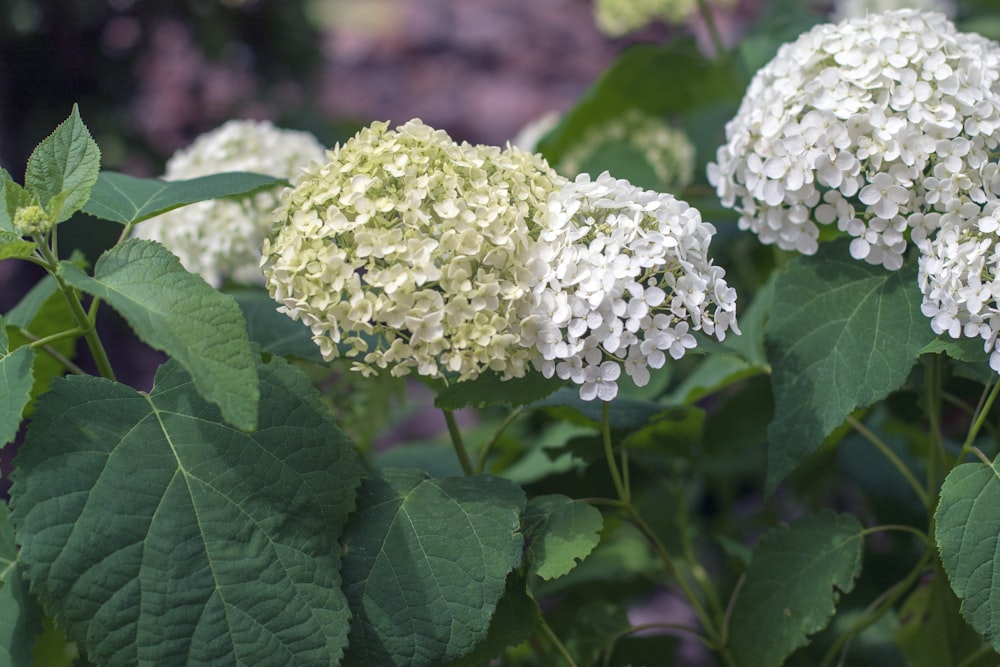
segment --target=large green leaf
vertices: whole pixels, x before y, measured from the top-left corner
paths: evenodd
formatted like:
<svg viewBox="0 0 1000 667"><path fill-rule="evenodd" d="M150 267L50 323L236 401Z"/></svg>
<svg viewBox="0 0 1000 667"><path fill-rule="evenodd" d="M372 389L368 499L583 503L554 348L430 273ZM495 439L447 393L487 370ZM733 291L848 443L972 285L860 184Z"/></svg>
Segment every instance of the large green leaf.
<svg viewBox="0 0 1000 667"><path fill-rule="evenodd" d="M537 496L529 501L524 518L525 532L530 542L528 549L529 573L537 575L547 580L565 575L589 554L599 542L603 521L601 513L589 504L561 495L556 494Z"/></svg>
<svg viewBox="0 0 1000 667"><path fill-rule="evenodd" d="M36 637L42 630L42 616L40 607L29 594L27 582L22 578L23 564L19 561L13 528L11 524L9 511L6 503L0 501L0 664L10 667L32 667L34 663L33 654Z"/></svg>
<svg viewBox="0 0 1000 667"><path fill-rule="evenodd" d="M502 380L500 374L488 370L473 380L452 384L440 391L435 398L435 406L444 409L453 410L469 407L483 407L494 405L522 406L547 397L566 384L558 378L547 378L536 372L529 372L525 377Z"/></svg>
<svg viewBox="0 0 1000 667"><path fill-rule="evenodd" d="M769 428L768 472L767 485L769 491L811 453L855 409L873 404L902 385L923 348L935 337L925 316L920 311L921 296L916 283L916 260L907 262L902 269L892 272L850 258L845 241L826 245L814 256L795 259L778 279L766 331L775 401L775 416Z"/></svg>
<svg viewBox="0 0 1000 667"><path fill-rule="evenodd" d="M37 146L29 158L25 176L25 187L35 195L53 221L62 222L84 206L98 177L100 166L100 150L81 118L77 106L73 105L70 117L58 126L54 132Z"/></svg>
<svg viewBox="0 0 1000 667"><path fill-rule="evenodd" d="M351 518L343 537L345 591L354 614L345 665L414 666L447 664L469 653L486 637L494 611L505 590L506 576L522 562L521 514L526 500L522 489L501 478L484 476L431 479L418 470L383 470L383 477L364 480L358 495L358 510Z"/></svg>
<svg viewBox="0 0 1000 667"><path fill-rule="evenodd" d="M227 292L236 300L244 315L250 340L258 344L263 352L285 356L292 356L317 363L325 363L317 345L313 342L311 330L301 322L294 320L277 310L278 305L264 289L243 288Z"/></svg>
<svg viewBox="0 0 1000 667"><path fill-rule="evenodd" d="M953 590L962 601L961 610L966 621L978 632L984 636L1000 651L1000 456L990 466L980 462L962 464L952 470L943 483L938 507L935 514L935 536L943 566Z"/></svg>
<svg viewBox="0 0 1000 667"><path fill-rule="evenodd" d="M255 432L248 435L225 424L218 409L199 396L189 375L172 360L160 368L150 395L104 379L81 375L55 381L51 390L39 400L35 418L14 466L13 515L32 591L94 664L105 666L166 665L328 665L337 661L346 643L350 613L341 590L338 536L353 505L359 473L355 454L305 376L280 359L259 367L261 394L269 409Z"/></svg>
<svg viewBox="0 0 1000 667"><path fill-rule="evenodd" d="M98 179L82 211L99 218L124 224L139 222L181 206L210 199L233 196L247 195L262 189L285 184L285 180L265 175L242 172L226 172L188 180L168 181L157 179L144 179L113 172L103 172Z"/></svg>
<svg viewBox="0 0 1000 667"><path fill-rule="evenodd" d="M841 592L850 592L861 569L862 551L862 527L853 516L825 511L817 515L807 515L786 526L774 528L764 535L754 549L744 584L733 606L730 630L730 646L743 667L772 667L781 665L794 650L807 643L809 635L824 628L835 612L835 604Z"/></svg>
<svg viewBox="0 0 1000 667"><path fill-rule="evenodd" d="M251 430L256 425L259 399L253 353L240 309L232 298L217 291L199 277L186 271L175 256L158 243L139 239L130 239L106 252L98 261L92 278L77 266L66 262L60 263L59 274L70 285L105 300L123 316L142 340L152 347L166 352L191 374L200 393L221 408L225 419L244 430Z"/></svg>
<svg viewBox="0 0 1000 667"><path fill-rule="evenodd" d="M451 665L451 667L481 667L500 655L505 648L516 645L530 638L543 620L538 604L527 591L525 579L516 570L508 576L505 593L498 603L486 638L471 652Z"/></svg>
<svg viewBox="0 0 1000 667"><path fill-rule="evenodd" d="M0 318L0 447L12 441L18 432L24 411L31 398L31 392L34 381L33 372L34 351L30 347L22 346L15 349L11 349L3 318Z"/></svg>

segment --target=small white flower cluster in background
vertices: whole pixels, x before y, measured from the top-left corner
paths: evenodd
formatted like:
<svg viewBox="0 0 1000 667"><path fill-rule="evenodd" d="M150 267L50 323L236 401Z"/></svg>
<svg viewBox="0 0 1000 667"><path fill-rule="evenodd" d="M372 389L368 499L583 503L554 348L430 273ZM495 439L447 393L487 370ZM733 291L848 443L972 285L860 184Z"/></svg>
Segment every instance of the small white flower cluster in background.
<svg viewBox="0 0 1000 667"><path fill-rule="evenodd" d="M716 164L709 166L709 176L723 202L740 212L740 228L753 230L763 242L811 255L817 248L820 225L832 225L852 236L851 256L892 269L899 268L910 243L918 250L918 281L923 297L921 308L935 333L983 340L993 369L1000 373L1000 170L996 159L1000 135L1000 45L975 34L959 33L942 13L925 13L907 8L819 26L779 50L777 56L754 77L738 114L726 127L727 143L718 150Z"/></svg>
<svg viewBox="0 0 1000 667"><path fill-rule="evenodd" d="M622 143L641 154L656 176L664 190L681 191L693 181L695 164L695 148L684 132L673 127L663 119L643 112L637 109L631 109L608 121L596 126L586 133L561 156L556 166L559 172L573 177L582 172L587 160L598 151L609 144Z"/></svg>
<svg viewBox="0 0 1000 667"><path fill-rule="evenodd" d="M329 163L311 168L283 198L272 236L265 241L262 262L267 288L282 312L308 325L327 361L342 355L354 361L353 368L367 375L386 369L394 375L418 374L435 378L466 380L492 369L506 379L523 376L532 366L576 383L584 400L614 398L622 368L640 385L649 381L648 367L660 368L667 354L676 359L696 344L692 332L701 331L722 339L728 329L736 330L734 291L725 284L723 269L711 265L706 252L715 229L683 202L603 175L595 181L583 175L573 183L555 173L541 157L518 149L461 144L415 119L391 131L386 123L375 123L329 153Z"/></svg>
<svg viewBox="0 0 1000 667"><path fill-rule="evenodd" d="M831 20L836 22L852 18L863 18L870 14L880 13L900 9L911 9L929 12L940 12L950 17L955 15L956 8L953 0L836 0L831 15Z"/></svg>
<svg viewBox="0 0 1000 667"><path fill-rule="evenodd" d="M975 217L985 198L979 173L1000 139L1000 95L995 91L1000 74L1000 53L995 44L978 35L961 33L941 14L900 10L816 27L780 49L774 59L755 74L737 114L726 126L727 143L718 149L716 163L709 166L709 177L724 204L740 212L739 227L754 231L763 242L807 254L816 252L820 225L833 225L852 236L851 255L894 270L901 266L909 231L917 242L932 236L945 217Z"/></svg>
<svg viewBox="0 0 1000 667"><path fill-rule="evenodd" d="M585 173L550 198L548 223L542 238L567 241L540 290L536 290L524 310L522 336L541 353L540 369L547 378L555 375L581 385L580 395L585 400L614 398L622 368L639 387L649 383L649 368L662 368L668 355L676 360L697 344L691 332L701 330L722 340L730 328L738 333L735 316L736 291L726 284L724 270L710 263L707 253L715 228L702 221L698 211L670 195L644 190L605 173L593 181Z"/></svg>
<svg viewBox="0 0 1000 667"><path fill-rule="evenodd" d="M195 203L142 222L134 230L133 236L159 241L178 257L185 268L200 275L216 288L227 281L245 285L261 285L264 279L259 267L261 245L272 225L274 212L279 202L279 192L268 190L244 199L217 199ZM259 173L293 181L305 167L324 158L325 149L311 133L278 128L268 121L232 120L198 137L190 146L177 152L168 160L163 178L168 181L185 180L225 172L237 171Z"/></svg>

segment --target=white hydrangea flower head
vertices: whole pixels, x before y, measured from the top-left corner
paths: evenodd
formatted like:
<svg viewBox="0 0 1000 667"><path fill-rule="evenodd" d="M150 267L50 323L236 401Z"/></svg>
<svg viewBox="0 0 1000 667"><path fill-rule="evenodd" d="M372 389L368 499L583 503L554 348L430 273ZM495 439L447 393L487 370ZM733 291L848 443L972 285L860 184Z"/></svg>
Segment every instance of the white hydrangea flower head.
<svg viewBox="0 0 1000 667"><path fill-rule="evenodd" d="M869 14L901 9L913 9L928 12L939 12L951 17L955 15L956 10L955 3L951 0L836 0L831 15L831 20L836 22L852 18L863 18Z"/></svg>
<svg viewBox="0 0 1000 667"><path fill-rule="evenodd" d="M218 199L195 203L142 222L134 228L133 236L159 241L178 257L185 268L217 287L227 281L247 285L258 285L264 282L259 266L261 245L272 225L275 210L280 202L277 190L265 190L251 197L240 199ZM325 149L311 133L278 128L268 121L232 120L198 137L190 146L177 152L168 160L163 178L169 181L190 179L224 172L239 171L260 173L293 181L308 164L323 160Z"/></svg>
<svg viewBox="0 0 1000 667"><path fill-rule="evenodd" d="M262 266L269 292L285 313L309 326L325 360L342 355L354 361L353 368L369 376L385 368L398 377L414 372L433 378L473 379L488 368L508 377L524 376L534 352L520 343L516 307L546 275L559 242L539 242L548 196L566 182L539 156L515 149L457 144L446 133L414 120L394 129L379 121L328 153L329 162L311 167L294 188L285 192L276 218L278 225L264 245Z"/></svg>
<svg viewBox="0 0 1000 667"><path fill-rule="evenodd" d="M622 369L640 387L649 381L649 368L662 368L668 356L678 359L696 345L695 330L723 339L729 329L737 332L735 290L726 285L724 269L713 265L706 254L716 229L702 220L699 212L671 195L644 190L605 172L594 181L585 173L550 198L549 217L541 239L564 241L547 280L534 291L523 312L521 332L523 341L539 350L536 365L546 377L558 376L580 385L580 398L610 400L616 396Z"/></svg>
<svg viewBox="0 0 1000 667"><path fill-rule="evenodd" d="M775 58L755 74L736 116L726 126L727 143L721 146L707 173L724 205L736 208L740 228L754 231L762 242L807 254L816 252L821 225L833 225L852 236L851 255L893 270L901 266L909 232L920 247L946 219L977 217L986 198L979 173L1000 138L1000 47L977 34L959 33L943 14L898 10L816 27L781 48Z"/></svg>
<svg viewBox="0 0 1000 667"><path fill-rule="evenodd" d="M1000 373L1000 266L1000 201L994 200L985 206L982 215L973 223L967 222L943 225L919 260L919 284L923 295L922 312L931 319L932 328L936 334L946 333L951 337L982 338L986 351L991 353L990 364L995 371Z"/></svg>
<svg viewBox="0 0 1000 667"><path fill-rule="evenodd" d="M559 172L573 177L582 172L587 159L603 147L615 143L623 143L641 154L660 182L662 190L673 192L681 190L693 182L696 154L695 147L683 131L672 126L664 119L636 109L630 109L606 122L593 127L577 142L565 152L556 165Z"/></svg>

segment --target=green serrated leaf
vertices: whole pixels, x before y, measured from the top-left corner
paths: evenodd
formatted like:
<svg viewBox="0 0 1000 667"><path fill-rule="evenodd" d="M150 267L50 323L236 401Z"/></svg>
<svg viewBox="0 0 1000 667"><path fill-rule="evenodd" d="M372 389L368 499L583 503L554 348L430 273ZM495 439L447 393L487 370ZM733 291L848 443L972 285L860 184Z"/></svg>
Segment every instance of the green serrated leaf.
<svg viewBox="0 0 1000 667"><path fill-rule="evenodd" d="M52 220L58 223L66 220L75 212L81 209L88 200L92 188L97 181L100 168L100 150L80 116L78 108L75 104L68 119L59 125L54 132L37 146L29 158L25 176L25 187L35 195Z"/></svg>
<svg viewBox="0 0 1000 667"><path fill-rule="evenodd" d="M861 569L862 555L862 527L853 516L825 511L819 514L803 516L787 526L781 526L768 531L755 547L743 586L734 604L731 622L730 646L742 665L749 667L777 667L797 648L806 644L810 635L824 628L835 613L835 605L840 593L850 592Z"/></svg>
<svg viewBox="0 0 1000 667"><path fill-rule="evenodd" d="M31 392L34 381L32 366L34 359L34 351L26 346L11 348L3 318L0 318L0 448L13 440L18 432L25 409L31 399Z"/></svg>
<svg viewBox="0 0 1000 667"><path fill-rule="evenodd" d="M35 665L33 654L36 637L42 630L42 616L41 609L29 593L27 583L22 577L23 566L18 559L18 553L7 504L0 500L0 664L11 667L31 667Z"/></svg>
<svg viewBox="0 0 1000 667"><path fill-rule="evenodd" d="M947 476L942 486L939 503L935 515L935 536L943 566L953 591L962 602L960 611L970 626L991 642L995 650L1000 651L1000 570L998 548L1000 541L1000 456L990 466L980 462L966 463L955 467Z"/></svg>
<svg viewBox="0 0 1000 667"><path fill-rule="evenodd" d="M825 438L855 409L873 404L902 385L923 348L935 338L928 320L920 311L921 296L916 281L916 260L908 261L901 270L891 272L850 258L845 242L826 244L816 255L794 259L775 285L774 304L766 328L766 333L775 401L775 416L769 428L767 490L771 491L784 477L818 448Z"/></svg>
<svg viewBox="0 0 1000 667"><path fill-rule="evenodd" d="M121 173L103 172L98 179L85 206L82 211L98 218L124 224L136 223L185 205L205 200L225 197L250 195L260 190L286 184L284 179L258 174L242 172L225 172L187 180L171 181L138 178Z"/></svg>
<svg viewBox="0 0 1000 667"><path fill-rule="evenodd" d="M358 510L351 518L342 540L345 590L354 615L345 666L444 665L471 652L487 635L494 610L504 593L506 576L521 563L523 538L520 532L520 518L526 502L523 490L502 478L482 476L431 479L418 470L386 470L383 477L364 480L358 495Z"/></svg>
<svg viewBox="0 0 1000 667"><path fill-rule="evenodd" d="M435 406L441 409L454 410L470 407L486 407L492 405L522 406L542 399L552 394L566 383L558 378L546 378L539 373L531 372L524 377L502 380L500 374L488 370L472 380L452 384L440 391L435 398Z"/></svg>
<svg viewBox="0 0 1000 667"><path fill-rule="evenodd" d="M341 590L338 535L352 509L358 480L357 458L305 375L278 358L258 367L262 397L269 407L256 432L248 435L225 424L218 408L204 400L180 365L172 361L161 367L149 395L103 379L79 375L60 380L39 400L35 418L15 462L12 493L13 516L32 588L49 612L95 664L110 667L142 664L215 666L265 664L326 665L337 662L346 643L350 613Z"/></svg>
<svg viewBox="0 0 1000 667"><path fill-rule="evenodd" d="M4 214L0 216L0 229L20 236L16 231L13 225L13 220L16 214L17 209L34 204L35 198L31 193L13 180L5 170L0 169L3 185L3 194Z"/></svg>
<svg viewBox="0 0 1000 667"><path fill-rule="evenodd" d="M24 239L16 233L0 230L0 260L15 258L23 258L30 257L33 253L35 249L35 244Z"/></svg>
<svg viewBox="0 0 1000 667"><path fill-rule="evenodd" d="M491 622L487 637L470 653L450 665L450 667L481 667L500 655L504 649L529 639L543 621L542 614L537 602L527 593L525 579L515 571L508 576L505 593L498 603Z"/></svg>
<svg viewBox="0 0 1000 667"><path fill-rule="evenodd" d="M538 496L529 501L524 517L524 527L526 536L529 541L527 556L529 563L529 574L536 575L547 581L567 574L594 549L600 541L600 535L603 525L603 517L595 507L562 495L555 494Z"/></svg>
<svg viewBox="0 0 1000 667"><path fill-rule="evenodd" d="M186 271L178 259L159 243L138 239L130 239L110 249L97 262L93 279L73 263L61 262L58 274L71 286L103 299L126 319L138 336L151 347L166 352L189 372L202 395L220 407L226 420L244 430L252 430L256 424L259 399L253 353L241 311L232 298L215 290L201 278Z"/></svg>

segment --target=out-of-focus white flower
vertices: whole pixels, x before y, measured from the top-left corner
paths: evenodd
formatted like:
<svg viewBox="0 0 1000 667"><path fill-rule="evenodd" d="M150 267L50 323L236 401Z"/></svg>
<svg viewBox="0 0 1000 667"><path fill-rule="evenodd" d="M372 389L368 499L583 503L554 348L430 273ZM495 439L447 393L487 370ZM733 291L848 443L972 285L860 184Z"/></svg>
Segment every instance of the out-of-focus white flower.
<svg viewBox="0 0 1000 667"><path fill-rule="evenodd" d="M986 206L981 217L975 222L945 223L919 259L919 283L923 295L922 312L931 319L931 325L936 334L946 333L951 337L983 338L986 351L991 353L990 366L1000 374L1000 281L1000 201L994 200Z"/></svg>
<svg viewBox="0 0 1000 667"><path fill-rule="evenodd" d="M836 21L853 18L863 18L869 14L901 9L912 9L930 12L940 12L950 17L954 16L956 8L953 0L836 0L831 16L831 20Z"/></svg>
<svg viewBox="0 0 1000 667"><path fill-rule="evenodd" d="M695 148L684 132L673 127L663 119L635 109L631 109L604 123L595 126L569 148L560 158L556 167L559 172L573 178L584 170L587 160L602 148L615 143L625 144L641 154L660 182L660 189L671 192L682 190L692 182L694 176Z"/></svg>
<svg viewBox="0 0 1000 667"><path fill-rule="evenodd" d="M276 191L264 191L247 199L218 199L195 203L142 222L134 230L135 236L161 242L180 259L185 268L217 287L226 281L250 285L264 283L259 266L261 245L271 227L280 196ZM325 149L314 136L306 132L281 129L266 121L231 120L214 130L200 136L188 147L177 152L167 162L164 180L184 180L223 172L240 171L260 173L293 181L306 166L323 159Z"/></svg>
<svg viewBox="0 0 1000 667"><path fill-rule="evenodd" d="M670 23L682 22L695 12L698 0L595 0L595 20L599 29L609 36L616 37L641 28L654 21L660 20Z"/></svg>
<svg viewBox="0 0 1000 667"><path fill-rule="evenodd" d="M369 375L385 368L398 377L413 372L430 377L472 379L488 368L510 378L524 375L535 352L521 343L517 308L528 292L547 276L560 239L540 239L549 196L566 182L540 157L520 150L455 143L447 134L415 120L390 131L387 123L375 123L328 153L329 163L310 168L295 188L284 192L275 232L264 244L262 264L268 290L283 312L309 326L326 360L342 355L354 360L354 369Z"/></svg>
<svg viewBox="0 0 1000 667"><path fill-rule="evenodd" d="M642 189L606 173L593 180L585 173L551 197L542 239L566 241L553 262L551 273L522 308L521 340L539 350L538 367L548 377L555 375L579 385L583 400L609 400L617 394L617 381L623 369L640 387L649 381L649 368L662 368L668 355L677 360L697 344L692 331L703 331L722 340L729 329L738 332L735 308L736 292L725 283L725 271L706 257L715 228L702 220L698 211L672 196Z"/></svg>
<svg viewBox="0 0 1000 667"><path fill-rule="evenodd" d="M898 10L816 27L781 49L753 78L737 114L726 126L727 143L720 147L708 175L723 203L738 210L740 228L754 231L762 242L812 255L817 249L820 225L833 225L855 238L850 247L853 257L894 270L901 266L909 232L922 250L939 226L978 218L986 200L980 172L1000 138L1000 47L979 35L960 33L942 14Z"/></svg>

